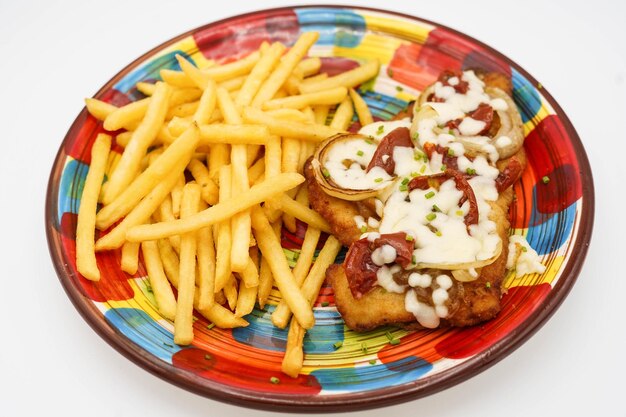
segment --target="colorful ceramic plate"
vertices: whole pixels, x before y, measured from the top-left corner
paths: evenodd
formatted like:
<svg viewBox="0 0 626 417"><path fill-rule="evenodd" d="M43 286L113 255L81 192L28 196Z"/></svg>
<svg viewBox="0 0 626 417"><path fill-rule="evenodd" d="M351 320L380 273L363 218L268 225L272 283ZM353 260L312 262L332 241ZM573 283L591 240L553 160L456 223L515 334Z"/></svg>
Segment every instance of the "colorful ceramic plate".
<svg viewBox="0 0 626 417"><path fill-rule="evenodd" d="M299 7L261 11L216 22L182 35L154 49L127 66L96 94L97 98L120 106L143 96L133 88L137 81L158 79L161 68L179 69L174 54L182 54L201 65L206 58L226 62L258 48L262 41L280 41L290 46L302 31L319 31L321 35L311 54L323 58L323 70L332 73L353 67L360 61L378 57L383 66L376 80L361 87L375 117L387 120L400 110L444 69L484 68L509 74L513 81L515 99L523 118L530 165L515 188L516 200L510 212L514 233L523 234L548 267L544 275L507 276L501 314L496 319L474 328L410 332L392 327L359 334L346 329L334 306L331 288L324 287L315 305L316 326L305 336L304 347L306 355L302 374L295 380L281 374L280 366L287 333L272 326L269 317L274 306L254 310L247 318L250 326L231 331L207 327L209 323L201 316L196 317L194 345L182 348L173 343L173 325L158 314L142 265L134 277L120 271L118 251L99 253L98 263L104 277L97 284L86 280L75 271L75 225L83 184L90 161L90 147L96 135L104 128L83 109L64 139L52 169L47 196L47 232L50 251L63 287L82 316L106 341L131 360L160 377L186 389L214 399L257 408L298 411L338 411L376 407L425 396L469 378L505 357L533 334L552 315L571 289L583 262L591 235L594 205L592 177L584 149L569 120L548 92L516 63L486 45L446 27L409 16L377 10L335 7ZM294 235L283 230L282 240L286 255L291 262L297 255L304 233L301 227ZM402 343L390 345L388 333ZM546 175L551 179L546 185L540 180Z"/></svg>

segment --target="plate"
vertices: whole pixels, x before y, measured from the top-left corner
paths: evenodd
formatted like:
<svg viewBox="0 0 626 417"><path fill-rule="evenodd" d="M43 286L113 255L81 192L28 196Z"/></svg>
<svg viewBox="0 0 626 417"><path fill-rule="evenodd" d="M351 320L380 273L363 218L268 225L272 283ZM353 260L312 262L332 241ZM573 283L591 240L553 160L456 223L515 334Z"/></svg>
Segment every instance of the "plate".
<svg viewBox="0 0 626 417"><path fill-rule="evenodd" d="M97 134L104 128L84 110L78 116L63 141L51 171L46 204L47 234L51 256L65 291L81 315L103 339L136 364L171 383L210 398L249 407L272 410L330 412L378 407L421 397L459 383L503 359L538 330L555 311L574 284L585 257L592 230L594 205L592 176L583 146L565 114L544 87L513 61L488 46L450 28L410 16L375 9L313 6L259 11L208 24L164 43L131 63L99 90L95 97L119 106L143 97L133 88L137 81L158 79L161 68L178 69L175 54L181 54L200 64L208 58L224 62L256 50L263 41L280 41L290 46L302 31L320 31L320 37L310 54L322 57L324 71L330 74L356 66L357 62L378 57L382 64L378 78L364 86L366 100L376 118L389 119L445 69L483 68L510 74L514 88L514 99L523 117L529 165L515 189L516 200L509 211L514 232L525 236L547 267L546 272L516 278L512 273L505 278L502 311L496 319L473 328L410 331L390 327L360 334L348 330L334 307L332 289L323 287L314 307L317 325L304 338L305 361L302 374L294 380L279 372L287 332L271 326L272 305L247 316L250 326L230 331L213 328L199 315L194 323L196 338L189 348L173 344L173 324L158 314L142 264L133 277L121 271L119 250L98 254L98 264L103 276L98 284L85 280L75 268L75 227L82 188L90 160L90 148ZM282 241L286 257L292 262L297 256L305 230L301 228L292 234L283 229ZM388 333L402 342L390 345ZM541 180L545 175L551 179L547 184ZM279 298L273 291L272 304Z"/></svg>

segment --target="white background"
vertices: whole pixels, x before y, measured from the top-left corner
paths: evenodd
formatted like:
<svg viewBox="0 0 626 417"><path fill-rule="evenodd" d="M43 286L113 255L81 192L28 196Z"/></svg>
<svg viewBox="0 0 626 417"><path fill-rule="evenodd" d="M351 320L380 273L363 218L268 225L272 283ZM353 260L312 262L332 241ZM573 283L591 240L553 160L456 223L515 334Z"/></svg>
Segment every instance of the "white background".
<svg viewBox="0 0 626 417"><path fill-rule="evenodd" d="M301 2L257 1L182 2L166 1L42 1L38 3L0 0L0 181L1 256L0 337L0 416L62 415L67 416L263 416L271 414L223 404L187 392L161 380L128 361L95 334L70 303L57 278L49 257L44 230L44 205L47 180L53 159L68 128L83 106L83 98L93 95L109 78L134 59L164 41L200 25L243 12ZM626 393L626 276L620 266L624 256L624 187L626 67L626 9L623 2L604 0L491 2L461 0L384 2L364 1L355 4L384 7L439 22L481 40L512 58L543 84L569 115L585 146L592 165L596 190L596 213L594 233L586 263L573 290L552 319L517 351L485 372L446 391L416 401L361 413L366 416L385 414L398 416L626 416L624 397Z"/></svg>

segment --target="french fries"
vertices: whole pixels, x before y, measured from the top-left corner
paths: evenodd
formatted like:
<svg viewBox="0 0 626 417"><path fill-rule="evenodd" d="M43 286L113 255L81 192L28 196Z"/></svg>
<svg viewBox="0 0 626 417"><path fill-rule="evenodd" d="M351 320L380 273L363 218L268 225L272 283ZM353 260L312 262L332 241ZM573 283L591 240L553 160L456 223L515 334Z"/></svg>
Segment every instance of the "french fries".
<svg viewBox="0 0 626 417"><path fill-rule="evenodd" d="M373 121L370 111L354 88L378 74L380 63L369 61L352 70L331 77L321 72L321 59L307 56L320 35L307 31L289 48L279 42L263 43L258 50L225 64L204 60L201 67L181 55L176 55L181 71L162 69L157 83L140 81L135 88L147 97L120 107L94 98L84 100L88 111L106 130L115 131L116 137L100 134L92 147L92 160L81 200L77 230L77 269L85 278L96 281L101 276L95 259L99 251L120 250L120 269L135 276L142 259L158 313L174 324L174 342L180 345L190 345L194 337L194 311L222 329L248 326L246 318L254 309L276 304L271 320L279 329L289 327L287 346L282 368L285 373L296 378L304 362L303 338L315 321L312 308L327 269L342 246L331 235L314 262L315 252L323 233L331 233L328 223L310 207L302 173L305 161L314 151L316 144L333 135L347 131L355 114L363 126ZM281 230L296 231L296 219L308 226L295 268L290 268L281 245ZM276 301L274 288L279 290L282 301ZM95 243L95 228L101 232Z"/></svg>

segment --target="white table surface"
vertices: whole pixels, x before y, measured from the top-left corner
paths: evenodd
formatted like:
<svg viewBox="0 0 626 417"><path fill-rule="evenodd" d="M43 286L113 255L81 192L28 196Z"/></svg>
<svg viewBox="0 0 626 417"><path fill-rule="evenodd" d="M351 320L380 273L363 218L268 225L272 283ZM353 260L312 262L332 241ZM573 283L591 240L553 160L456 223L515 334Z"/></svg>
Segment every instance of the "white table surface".
<svg viewBox="0 0 626 417"><path fill-rule="evenodd" d="M0 301L0 318L3 322L0 345L0 416L62 415L67 416L259 416L271 413L235 407L194 395L157 378L127 360L96 335L70 303L57 278L49 256L44 229L45 192L52 161L67 130L83 106L83 98L93 95L109 78L135 58L169 38L203 24L247 11L303 2L255 1L145 1L67 2L59 1L23 2L0 0L0 130L3 149L0 155L2 294ZM618 262L624 255L624 169L626 102L626 9L623 2L602 1L518 2L447 1L357 2L343 0L344 4L382 6L442 23L476 38L508 55L542 83L568 114L585 145L593 169L596 191L596 217L592 244L577 283L559 310L532 338L504 360L474 378L432 396L383 409L367 411L361 415L428 416L625 416L626 372L626 275Z"/></svg>

